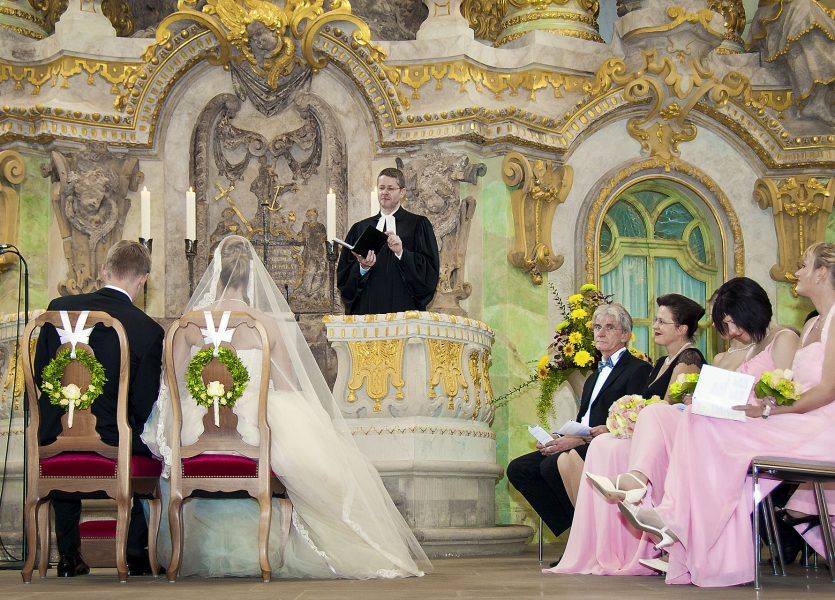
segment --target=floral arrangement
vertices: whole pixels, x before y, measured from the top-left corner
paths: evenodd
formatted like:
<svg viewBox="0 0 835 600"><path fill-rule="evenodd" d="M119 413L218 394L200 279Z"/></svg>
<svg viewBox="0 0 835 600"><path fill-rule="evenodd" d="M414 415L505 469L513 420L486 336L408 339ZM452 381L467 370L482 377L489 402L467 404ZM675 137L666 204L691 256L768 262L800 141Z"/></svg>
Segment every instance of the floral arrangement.
<svg viewBox="0 0 835 600"><path fill-rule="evenodd" d="M557 388L566 381L572 372L577 371L584 374L594 367L599 358L599 353L595 348L592 326L592 315L599 305L611 303L611 298L605 295L593 284L584 284L578 292L568 297L567 303L562 300L554 286L549 284L550 289L555 302L563 316L563 320L557 325L553 342L549 346L546 353L537 362L533 373L528 380L496 399L495 406L500 407L511 397L520 391L535 383L540 384L540 393L536 408L539 421L546 425L548 415L552 413L552 397Z"/></svg>
<svg viewBox="0 0 835 600"><path fill-rule="evenodd" d="M776 369L777 370L764 372L754 388L756 396L761 399L768 397L773 398L777 405L786 406L792 406L800 397L797 383L793 378L793 372L788 369L784 370Z"/></svg>
<svg viewBox="0 0 835 600"><path fill-rule="evenodd" d="M606 423L609 432L618 438L631 438L640 413L645 407L662 401L660 397L656 395L646 399L639 395L626 395L621 398L611 405Z"/></svg>
<svg viewBox="0 0 835 600"><path fill-rule="evenodd" d="M67 426L71 428L73 423L74 410L88 410L95 400L102 394L104 385L107 381L103 366L92 353L80 348L76 349L74 353L67 347L58 352L42 371L41 376L41 388L47 395L51 404L68 408L68 414ZM62 381L66 367L73 361L77 361L87 369L90 375L90 382L85 391L73 383L63 386Z"/></svg>
<svg viewBox="0 0 835 600"><path fill-rule="evenodd" d="M247 370L236 354L227 348L220 347L217 351L216 357L213 348L205 348L197 352L187 367L186 376L186 387L198 405L214 409L214 417L215 425L219 427L219 406L227 406L231 408L242 395L246 388L250 378ZM218 381L214 381L204 384L202 377L203 370L208 363L215 358L225 365L231 375L233 382L231 389L226 390L224 384Z"/></svg>
<svg viewBox="0 0 835 600"><path fill-rule="evenodd" d="M696 387L699 377L699 373L688 373L686 374L681 374L677 377L676 381L671 383L668 388L668 394L672 403L678 403L682 402L685 395L692 394Z"/></svg>

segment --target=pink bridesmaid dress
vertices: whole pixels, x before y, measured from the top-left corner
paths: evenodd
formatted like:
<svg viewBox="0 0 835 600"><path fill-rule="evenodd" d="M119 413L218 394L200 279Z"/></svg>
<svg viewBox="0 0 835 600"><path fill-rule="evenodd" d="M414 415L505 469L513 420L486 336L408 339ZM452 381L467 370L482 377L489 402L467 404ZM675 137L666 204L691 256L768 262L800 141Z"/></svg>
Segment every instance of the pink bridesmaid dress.
<svg viewBox="0 0 835 600"><path fill-rule="evenodd" d="M605 575L655 575L655 571L640 564L638 560L658 557L661 553L654 548L656 541L652 536L630 526L615 505L594 490L587 478L582 477L570 536L563 556L558 565L546 572ZM682 419L683 411L667 403L649 405L641 412L631 439L619 439L609 434L598 436L589 447L583 471L613 477L633 470L643 473L649 480L647 493L640 504L645 507L654 507L660 503L664 495L664 484L677 429ZM774 367L771 354L773 343L741 365L736 371L758 376Z"/></svg>
<svg viewBox="0 0 835 600"><path fill-rule="evenodd" d="M663 500L656 510L671 531L678 535L679 541L666 548L669 553L669 568L666 578L667 583L680 584L692 583L701 586L729 586L748 582L754 579L754 563L751 515L753 507L751 482L747 474L751 459L758 455L776 455L804 459L823 459L835 456L835 439L831 434L831 424L835 416L835 402L804 414L794 413L774 415L768 419L748 418L744 421L721 420L692 414L689 408L683 414L671 455ZM795 377L803 390L819 384L823 366L823 342L815 342L799 349L792 364ZM829 311L821 335L826 341L835 311ZM761 480L761 492L764 496L776 486L776 482Z"/></svg>

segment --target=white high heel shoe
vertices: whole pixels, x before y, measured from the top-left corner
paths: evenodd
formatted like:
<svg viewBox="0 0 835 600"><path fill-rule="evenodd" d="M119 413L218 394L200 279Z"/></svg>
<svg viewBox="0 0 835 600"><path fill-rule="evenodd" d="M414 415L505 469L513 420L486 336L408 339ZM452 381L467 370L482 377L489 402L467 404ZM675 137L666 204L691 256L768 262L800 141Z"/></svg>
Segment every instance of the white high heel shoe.
<svg viewBox="0 0 835 600"><path fill-rule="evenodd" d="M646 567L665 574L668 572L669 564L668 562L663 560L660 558L655 558L651 559L639 559L640 564Z"/></svg>
<svg viewBox="0 0 835 600"><path fill-rule="evenodd" d="M586 475L596 490L602 494L607 500L615 502L625 502L631 504L636 504L640 502L647 492L647 485L631 472L617 475L614 484L610 478L604 476L592 474L587 472ZM620 488L620 479L625 476L629 476L638 483L640 487L628 490L624 490Z"/></svg>
<svg viewBox="0 0 835 600"><path fill-rule="evenodd" d="M637 529L645 531L661 538L661 541L655 545L656 549L660 550L669 546L679 541L675 533L666 526L660 528L649 524L641 519L639 514L642 509L636 505L620 502L618 505L621 512L630 524Z"/></svg>

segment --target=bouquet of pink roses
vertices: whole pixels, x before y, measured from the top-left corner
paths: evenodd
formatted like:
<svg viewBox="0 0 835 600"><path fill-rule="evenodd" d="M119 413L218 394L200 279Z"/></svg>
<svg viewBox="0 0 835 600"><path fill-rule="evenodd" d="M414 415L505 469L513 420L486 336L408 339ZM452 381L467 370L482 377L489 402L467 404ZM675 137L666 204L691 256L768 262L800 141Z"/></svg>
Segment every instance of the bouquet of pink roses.
<svg viewBox="0 0 835 600"><path fill-rule="evenodd" d="M660 397L656 395L646 399L636 394L624 396L611 405L606 423L609 432L618 438L631 438L640 412L645 407L662 401Z"/></svg>

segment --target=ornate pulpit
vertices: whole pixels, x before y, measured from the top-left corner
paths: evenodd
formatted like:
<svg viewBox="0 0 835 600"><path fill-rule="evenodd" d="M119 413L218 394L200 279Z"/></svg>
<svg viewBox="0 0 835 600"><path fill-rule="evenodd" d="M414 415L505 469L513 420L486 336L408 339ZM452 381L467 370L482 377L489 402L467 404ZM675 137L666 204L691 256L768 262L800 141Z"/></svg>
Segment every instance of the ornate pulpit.
<svg viewBox="0 0 835 600"><path fill-rule="evenodd" d="M397 313L355 316L334 315L325 317L327 336L337 355L338 363L334 394L359 446L375 465L393 499L429 556L462 556L522 552L532 532L528 526L495 526L495 485L504 470L496 462L496 438L490 427L494 416L493 394L489 376L490 354L494 333L486 324L469 318L429 312L410 311Z"/></svg>

